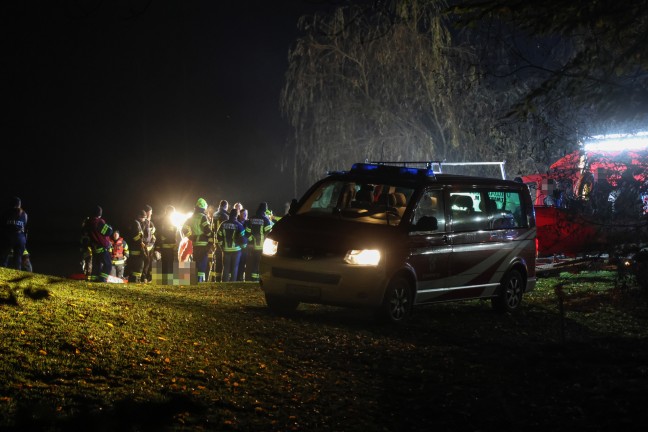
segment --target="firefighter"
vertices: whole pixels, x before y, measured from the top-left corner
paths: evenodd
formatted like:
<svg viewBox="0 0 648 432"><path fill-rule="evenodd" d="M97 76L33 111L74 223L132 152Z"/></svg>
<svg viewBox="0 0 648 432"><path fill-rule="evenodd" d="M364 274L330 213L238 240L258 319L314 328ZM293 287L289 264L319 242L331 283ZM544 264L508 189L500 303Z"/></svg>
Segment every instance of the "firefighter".
<svg viewBox="0 0 648 432"><path fill-rule="evenodd" d="M216 235L221 224L229 220L229 214L228 212L229 204L227 200L221 200L219 204L218 210L214 213L213 217L212 232ZM214 281L220 281L222 277L223 261L223 252L216 238L214 244L215 249L213 254L214 258L213 274L212 279Z"/></svg>
<svg viewBox="0 0 648 432"><path fill-rule="evenodd" d="M128 227L127 236L130 252L128 263L128 267L129 281L132 282L138 283L142 282L142 274L144 266L144 255L147 250L146 246L143 240L143 235L142 224L146 218L146 212L142 209L138 214L136 219L133 220Z"/></svg>
<svg viewBox="0 0 648 432"><path fill-rule="evenodd" d="M4 212L2 223L3 225L2 242L0 250L0 265L4 267L8 267L20 270L23 269L22 264L22 256L26 248L28 215L21 207L21 199L17 197L13 197L10 202L11 207ZM12 249L14 253L10 262L9 255Z"/></svg>
<svg viewBox="0 0 648 432"><path fill-rule="evenodd" d="M207 203L203 198L199 198L196 203L193 214L185 222L182 228L182 234L187 237L192 242L193 252L193 259L196 264L197 278L197 282L205 282L208 269L208 249L213 246L213 236L210 222L206 214L207 207Z"/></svg>
<svg viewBox="0 0 648 432"><path fill-rule="evenodd" d="M127 243L120 234L119 230L115 228L111 240L112 245L111 252L111 256L112 268L111 275L120 278L124 277L125 264L129 256L129 248Z"/></svg>
<svg viewBox="0 0 648 432"><path fill-rule="evenodd" d="M152 278L152 269L155 256L156 228L152 220L153 208L149 205L144 205L144 211L146 215L145 219L141 223L143 235L143 243L144 241L146 251L143 255L143 259L142 282L151 282Z"/></svg>
<svg viewBox="0 0 648 432"><path fill-rule="evenodd" d="M267 202L261 202L258 207L254 215L247 222L245 226L246 230L246 235L249 241L247 267L249 274L249 280L255 281L259 281L259 266L262 253L264 240L273 227L273 223L267 214L268 206Z"/></svg>
<svg viewBox="0 0 648 432"><path fill-rule="evenodd" d="M98 205L93 208L90 218L85 226L86 233L90 240L90 245L92 248L92 272L90 277L90 281L99 282L106 282L111 272L112 264L110 252L111 244L110 238L113 233L113 229L102 217L102 208Z"/></svg>
<svg viewBox="0 0 648 432"><path fill-rule="evenodd" d="M221 224L217 232L218 243L223 251L223 268L221 282L235 281L237 277L239 263L242 249L246 247L245 229L242 224L238 221L238 209L232 209L229 220Z"/></svg>
<svg viewBox="0 0 648 432"><path fill-rule="evenodd" d="M238 273L236 279L238 281L243 281L250 279L249 270L247 270L248 244L242 248L240 260L238 268ZM247 222L249 214L248 210L244 208L241 208L239 213L238 220L244 228Z"/></svg>
<svg viewBox="0 0 648 432"><path fill-rule="evenodd" d="M160 224L156 241L156 249L160 254L162 280L162 284L171 283L170 279L173 278L174 270L174 265L178 260L178 247L180 234L172 219L175 212L175 207L171 205L166 205L164 216Z"/></svg>
<svg viewBox="0 0 648 432"><path fill-rule="evenodd" d="M215 254L217 250L217 242L215 238L216 230L214 226L214 216L216 212L215 205L209 204L206 212L212 231L212 246L208 251L208 268L206 277L208 281L215 282L215 266L216 268Z"/></svg>

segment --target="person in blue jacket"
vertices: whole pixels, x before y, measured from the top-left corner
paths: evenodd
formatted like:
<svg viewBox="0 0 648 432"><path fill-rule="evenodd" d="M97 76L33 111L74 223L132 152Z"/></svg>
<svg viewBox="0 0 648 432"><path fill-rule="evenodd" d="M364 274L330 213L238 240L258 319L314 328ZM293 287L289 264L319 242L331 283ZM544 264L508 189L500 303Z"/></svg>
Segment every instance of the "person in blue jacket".
<svg viewBox="0 0 648 432"><path fill-rule="evenodd" d="M247 245L247 240L245 236L245 229L238 219L239 213L238 209L232 209L229 216L229 220L221 224L217 232L217 240L219 245L223 251L223 270L221 280L223 282L237 281L238 268L242 251Z"/></svg>
<svg viewBox="0 0 648 432"><path fill-rule="evenodd" d="M21 199L17 197L13 197L10 202L10 208L5 211L2 220L2 239L0 261L0 266L23 270L22 261L23 254L26 248L27 238L27 230L28 216L21 206Z"/></svg>

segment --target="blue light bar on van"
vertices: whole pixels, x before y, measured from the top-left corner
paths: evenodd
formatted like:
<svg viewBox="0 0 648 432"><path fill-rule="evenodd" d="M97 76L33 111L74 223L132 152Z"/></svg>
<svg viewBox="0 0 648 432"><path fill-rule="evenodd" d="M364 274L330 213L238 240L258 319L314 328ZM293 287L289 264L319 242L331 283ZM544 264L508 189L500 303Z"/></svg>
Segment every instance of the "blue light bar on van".
<svg viewBox="0 0 648 432"><path fill-rule="evenodd" d="M376 164L358 163L354 163L352 166L351 171L363 171L367 172L376 171L379 167L380 166Z"/></svg>
<svg viewBox="0 0 648 432"><path fill-rule="evenodd" d="M352 165L351 172L368 174L371 173L381 172L395 175L416 177L417 176L432 177L436 176L432 168L417 168L389 165L369 163L356 163Z"/></svg>
<svg viewBox="0 0 648 432"><path fill-rule="evenodd" d="M400 173L404 175L421 176L432 177L436 176L433 170L428 168L422 169L405 167L401 167L400 169Z"/></svg>

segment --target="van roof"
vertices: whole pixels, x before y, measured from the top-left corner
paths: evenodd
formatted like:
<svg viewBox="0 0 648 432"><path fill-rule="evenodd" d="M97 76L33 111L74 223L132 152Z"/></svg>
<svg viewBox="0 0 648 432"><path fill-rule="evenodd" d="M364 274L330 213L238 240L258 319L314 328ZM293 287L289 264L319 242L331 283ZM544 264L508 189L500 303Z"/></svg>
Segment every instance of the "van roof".
<svg viewBox="0 0 648 432"><path fill-rule="evenodd" d="M344 171L330 172L328 177L337 178L359 182L374 183L391 183L407 185L412 187L422 185L465 184L499 186L513 186L524 188L525 185L514 181L491 177L483 177L453 174L440 174L436 173L430 168L416 168L382 164L357 163L348 171Z"/></svg>

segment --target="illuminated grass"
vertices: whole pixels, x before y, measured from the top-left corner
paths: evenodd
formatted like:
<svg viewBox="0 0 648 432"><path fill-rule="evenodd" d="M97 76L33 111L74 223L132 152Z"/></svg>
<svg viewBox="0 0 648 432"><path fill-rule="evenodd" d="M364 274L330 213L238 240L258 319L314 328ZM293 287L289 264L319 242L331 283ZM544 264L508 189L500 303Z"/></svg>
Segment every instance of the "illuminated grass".
<svg viewBox="0 0 648 432"><path fill-rule="evenodd" d="M488 302L476 301L437 305L419 309L407 326L376 325L369 312L303 304L293 318L276 317L268 312L258 285L248 283L169 287L142 285L94 284L0 269L0 430L346 430L453 430L530 429L623 426L627 419L647 419L641 398L636 395L648 388L648 331L645 299L633 291L620 295L613 290L613 275L608 273L540 279L537 290L525 296L523 310L511 316L493 313ZM563 283L565 321L561 321L555 287ZM560 337L562 325L566 332L565 344Z"/></svg>

